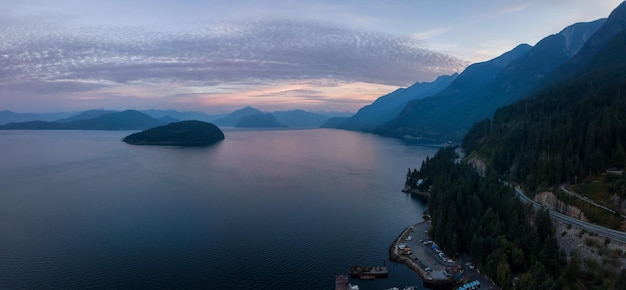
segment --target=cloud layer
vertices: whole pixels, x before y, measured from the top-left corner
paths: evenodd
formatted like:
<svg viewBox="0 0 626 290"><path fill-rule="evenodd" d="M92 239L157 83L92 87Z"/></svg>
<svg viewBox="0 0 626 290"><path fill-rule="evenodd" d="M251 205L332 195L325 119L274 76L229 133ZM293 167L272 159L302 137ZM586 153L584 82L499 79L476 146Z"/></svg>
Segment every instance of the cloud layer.
<svg viewBox="0 0 626 290"><path fill-rule="evenodd" d="M245 22L224 22L201 25L189 28L120 27L87 26L60 22L47 23L22 21L18 23L0 23L0 101L5 104L15 96L85 92L105 89L112 93L116 87L175 84L180 87L194 86L194 94L203 93L210 94L227 84L235 84L240 87L295 82L329 82L378 84L388 86L406 86L416 81L433 79L439 75L461 70L467 63L451 56L421 48L420 43L410 38L358 30L310 22L280 21ZM170 97L184 95L189 92L188 88L170 92Z"/></svg>

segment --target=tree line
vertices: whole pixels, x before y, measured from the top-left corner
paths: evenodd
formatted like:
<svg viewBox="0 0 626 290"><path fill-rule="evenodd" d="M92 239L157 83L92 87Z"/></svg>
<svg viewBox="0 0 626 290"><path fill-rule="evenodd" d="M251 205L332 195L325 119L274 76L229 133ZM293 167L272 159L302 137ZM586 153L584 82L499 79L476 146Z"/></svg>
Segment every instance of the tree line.
<svg viewBox="0 0 626 290"><path fill-rule="evenodd" d="M557 185L564 182L574 182L611 168L623 169L626 164L626 64L626 32L622 32L599 53L595 59L579 73L569 79L560 81L517 103L498 109L491 120L486 119L475 124L464 137L462 145L468 156L479 156L487 161L488 169L482 177L467 163L454 163L455 155L453 148L442 148L434 157L424 160L421 169L407 172L407 185L430 193L428 204L432 219L431 237L449 254L466 253L503 289L557 289L578 288L577 283L594 275L582 270L575 256L569 262L566 253L560 251L549 215L545 210L536 211L520 202L511 188L500 180L511 180L521 184L531 191ZM623 289L626 278L626 271L607 273L587 284L592 287ZM615 184L616 194L626 199L626 182L621 177Z"/></svg>
<svg viewBox="0 0 626 290"><path fill-rule="evenodd" d="M486 119L475 124L464 137L462 145L467 153L487 157L492 168L507 178L523 184L532 191L540 187L548 187L566 182L573 183L590 175L596 175L607 169L623 169L626 164L626 57L623 53L626 49L626 33L620 33L584 72L575 77L546 88L535 95L516 103L497 110L492 120Z"/></svg>
<svg viewBox="0 0 626 290"><path fill-rule="evenodd" d="M512 188L500 182L495 171L488 171L484 178L480 176L472 166L466 163L454 163L455 154L453 147L440 150L434 157L425 159L420 170L408 171L407 182L422 179L422 189L430 189L430 196L428 206L432 216L431 236L445 252L451 255L467 253L478 266L502 288L511 289L514 285L519 289L546 289L561 288L567 283L561 269L567 264L564 252L560 253L548 213L544 211L534 212L531 207L523 205L515 196Z"/></svg>

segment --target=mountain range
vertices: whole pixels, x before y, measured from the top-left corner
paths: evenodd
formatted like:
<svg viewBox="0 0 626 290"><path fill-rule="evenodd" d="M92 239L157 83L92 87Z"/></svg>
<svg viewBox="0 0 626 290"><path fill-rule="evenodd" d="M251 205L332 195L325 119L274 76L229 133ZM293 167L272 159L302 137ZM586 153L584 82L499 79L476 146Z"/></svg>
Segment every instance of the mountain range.
<svg viewBox="0 0 626 290"><path fill-rule="evenodd" d="M496 110L494 114L474 124L464 136L462 143L467 162L453 162L458 157L453 147L441 149L434 157L426 160L416 177L426 181L419 186L430 188L429 209L432 216L432 238L447 252L465 252L481 267L481 271L504 289L626 289L626 270L616 266L623 265L626 256L597 254L579 258L580 252L594 252L599 247L588 242L598 234L604 241L604 247L617 241L616 250L622 253L621 240L626 230L626 222L621 214L626 213L626 175L623 171L626 165L626 36L626 2L623 2L587 39L586 43L573 46L569 58L545 60L557 65L541 78L533 73L527 75L533 88L519 99ZM571 206L579 212L574 217L611 229L587 235L576 220L565 220L566 228L560 223L554 225L550 217L556 218L555 212L566 213ZM524 190L529 197L551 195L551 202L542 204L540 209L534 210L519 198L524 196ZM569 186L585 196L586 203L566 193ZM482 178L474 166L479 164L484 169ZM532 64L517 63L519 68ZM521 59L535 59L526 54ZM583 25L572 29L589 29ZM607 212L596 205L602 203ZM559 38L551 40L559 45ZM575 232L567 232L571 226Z"/></svg>
<svg viewBox="0 0 626 290"><path fill-rule="evenodd" d="M510 51L492 60L471 65L460 74L454 82L437 95L427 98L410 102L406 105L401 113L388 123L375 129L374 132L384 135L420 137L439 139L449 139L442 135L459 135L458 128L460 124L458 118L464 114L463 110L469 109L463 105L478 94L488 85L514 60L530 51L532 47L526 44L521 44Z"/></svg>
<svg viewBox="0 0 626 290"><path fill-rule="evenodd" d="M6 110L2 110L0 113L0 125L2 124L22 122L35 121L37 120L42 121L53 121L70 117L77 113L65 112L43 113L18 113Z"/></svg>
<svg viewBox="0 0 626 290"><path fill-rule="evenodd" d="M212 122L219 126L234 127L254 127L258 128L283 127L288 127L292 128L305 127L309 128L314 127L319 127L330 118L328 115L304 111L304 110L277 111L271 112L263 112L250 106L246 106Z"/></svg>
<svg viewBox="0 0 626 290"><path fill-rule="evenodd" d="M519 100L560 79L557 73L566 63L581 63L583 58L579 52L589 39L592 43L598 42L592 37L600 27L616 27L617 20L600 19L595 21L571 25L558 33L544 38L533 47L527 44L521 44L509 51L491 60L470 65L460 75L443 76L431 83L418 83L406 89L400 89L379 98L371 104L360 109L356 115L344 121L339 120L325 126L342 129L371 132L386 136L406 138L416 138L459 141L470 127L474 123L493 114L498 108ZM426 93L415 88L434 88ZM389 103L395 103L397 107L393 110L389 110ZM564 71L561 75L568 75ZM598 45L587 45L593 47Z"/></svg>
<svg viewBox="0 0 626 290"><path fill-rule="evenodd" d="M596 174L607 168L623 168L626 163L626 84L626 20L626 3L613 11L606 22L583 46L578 53L557 70L557 80L525 99L497 110L491 119L486 119L474 125L463 139L463 146L468 153L477 152L481 155L488 156L494 169L521 183L532 189L543 183L557 184L563 182L572 182L591 174Z"/></svg>
<svg viewBox="0 0 626 290"><path fill-rule="evenodd" d="M213 122L217 125L231 127L248 127L263 128L278 127L307 128L318 127L332 116L345 116L346 113L336 112L315 113L302 110L276 111L270 113L264 112L252 107L248 106L228 114L211 115L202 112L192 111L160 110L148 110L138 111L132 110L121 112L113 110L94 109L77 113L49 113L45 114L27 113L16 113L9 111L0 111L0 129L26 129L35 130L39 129L46 130L60 129L101 130L124 130L145 129L149 126L158 126L183 120L197 120L207 122ZM140 121L139 116L144 120Z"/></svg>
<svg viewBox="0 0 626 290"><path fill-rule="evenodd" d="M274 128L287 127L280 123L273 114L269 113L262 113L260 114L255 114L243 116L237 123L234 127L243 128Z"/></svg>
<svg viewBox="0 0 626 290"><path fill-rule="evenodd" d="M5 110L0 112L0 125L11 123L19 123L33 121L42 121L64 123L68 123L74 121L88 119L109 113L120 112L115 110L94 109L80 112L37 113L18 113ZM192 120L211 121L216 118L222 117L224 115L210 115L202 112L192 111L160 110L143 110L139 111L156 119L158 119L171 122L181 120Z"/></svg>
<svg viewBox="0 0 626 290"><path fill-rule="evenodd" d="M380 126L391 120L401 112L406 104L410 101L424 98L432 96L440 92L447 87L457 78L458 74L446 75L438 77L434 82L418 82L406 88L401 88L391 93L377 99L373 103L362 108L354 115L338 125L338 128L352 130L359 130L368 131Z"/></svg>
<svg viewBox="0 0 626 290"><path fill-rule="evenodd" d="M32 121L16 123L11 123L0 126L0 130L30 129L31 130L142 130L167 124L167 120L162 120L154 118L144 113L133 110L127 110L120 112L114 112L102 111L102 114L92 111L88 111L77 115L72 118L62 119L56 122L42 121Z"/></svg>
<svg viewBox="0 0 626 290"><path fill-rule="evenodd" d="M441 76L432 82L419 82L406 88L402 88L383 96L361 109L354 116L333 118L329 115L308 112L301 110L266 112L250 107L246 107L226 115L210 115L199 112L180 112L172 110L148 110L142 112L162 123L193 119L214 122L217 126L294 127L326 127L370 132L393 137L460 141L471 126L482 119L491 117L497 109L525 98L549 86L567 79L586 67L613 37L619 34L626 22L618 7L608 18L590 22L573 24L556 34L545 37L534 46L522 44L491 60L470 65L459 74ZM0 111L0 124L13 122L0 128L78 128L97 128L96 124L85 121L101 115L113 113L113 111L93 110L75 114L48 114L19 114L8 111ZM110 128L122 128L119 124Z"/></svg>
<svg viewBox="0 0 626 290"><path fill-rule="evenodd" d="M278 121L274 115L270 113L265 113L255 108L248 106L228 114L224 117L214 120L214 123L219 126L246 128L266 128L285 127L287 126Z"/></svg>

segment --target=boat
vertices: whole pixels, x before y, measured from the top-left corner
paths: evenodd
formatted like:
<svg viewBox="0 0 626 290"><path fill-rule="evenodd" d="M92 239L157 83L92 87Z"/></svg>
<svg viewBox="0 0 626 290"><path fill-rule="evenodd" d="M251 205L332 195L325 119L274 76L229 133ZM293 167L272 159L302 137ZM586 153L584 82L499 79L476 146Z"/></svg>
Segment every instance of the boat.
<svg viewBox="0 0 626 290"><path fill-rule="evenodd" d="M388 277L388 269L384 266L380 267L364 266L353 266L351 270L351 276L355 278L359 278L364 275L368 276L372 275L376 278L384 278Z"/></svg>

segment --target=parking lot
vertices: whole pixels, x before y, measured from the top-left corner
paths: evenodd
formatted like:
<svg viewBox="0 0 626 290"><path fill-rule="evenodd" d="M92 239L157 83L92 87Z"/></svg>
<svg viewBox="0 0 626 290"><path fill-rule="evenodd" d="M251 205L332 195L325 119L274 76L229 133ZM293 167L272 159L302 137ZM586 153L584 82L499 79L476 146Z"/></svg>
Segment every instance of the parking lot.
<svg viewBox="0 0 626 290"><path fill-rule="evenodd" d="M431 243L423 244L429 240L427 232L430 227L430 223L427 222L416 225L410 233L408 237L402 240L398 246L400 249L404 248L405 255L411 258L435 280L446 280L449 276L444 272L445 268L457 265L454 261L448 260L444 253L441 253L432 248L433 244Z"/></svg>

